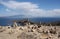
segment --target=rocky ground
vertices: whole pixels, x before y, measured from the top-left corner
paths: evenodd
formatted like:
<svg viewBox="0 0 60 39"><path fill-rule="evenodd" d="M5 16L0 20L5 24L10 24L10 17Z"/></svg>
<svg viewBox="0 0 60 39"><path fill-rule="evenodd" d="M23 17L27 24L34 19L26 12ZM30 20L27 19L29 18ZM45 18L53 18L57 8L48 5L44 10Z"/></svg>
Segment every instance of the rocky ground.
<svg viewBox="0 0 60 39"><path fill-rule="evenodd" d="M45 26L39 25L41 26L33 25L27 25L23 26L12 26L14 27L8 26L0 26L0 39L60 39L60 26Z"/></svg>

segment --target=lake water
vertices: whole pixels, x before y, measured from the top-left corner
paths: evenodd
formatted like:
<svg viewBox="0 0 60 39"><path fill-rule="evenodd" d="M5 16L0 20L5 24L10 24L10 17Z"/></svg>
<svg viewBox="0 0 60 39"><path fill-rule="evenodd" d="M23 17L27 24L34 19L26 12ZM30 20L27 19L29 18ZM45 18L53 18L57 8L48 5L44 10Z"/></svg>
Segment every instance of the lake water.
<svg viewBox="0 0 60 39"><path fill-rule="evenodd" d="M60 21L60 18L29 18L30 21L37 22L49 22ZM22 20L24 18L2 18L1 16L0 21L0 25L5 26L6 25L10 25L14 23L11 21L16 20Z"/></svg>

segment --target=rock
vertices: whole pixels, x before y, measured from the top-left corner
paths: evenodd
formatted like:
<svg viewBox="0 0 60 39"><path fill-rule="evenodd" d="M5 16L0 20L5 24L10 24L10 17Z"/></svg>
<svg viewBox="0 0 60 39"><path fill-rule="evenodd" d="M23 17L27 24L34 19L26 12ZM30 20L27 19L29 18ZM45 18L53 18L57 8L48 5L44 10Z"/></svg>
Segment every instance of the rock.
<svg viewBox="0 0 60 39"><path fill-rule="evenodd" d="M23 26L17 26L14 28L15 27L5 26L2 27L1 25L0 30L0 39L4 38L5 39L7 38L10 39L60 39L60 26L58 27L57 25L56 27L54 26L50 27L52 26L43 26L39 27L41 26L38 26L34 25L36 26L32 25L26 26L27 25ZM9 37L10 38L8 38L8 37Z"/></svg>
<svg viewBox="0 0 60 39"><path fill-rule="evenodd" d="M0 30L1 29L4 27L0 26Z"/></svg>
<svg viewBox="0 0 60 39"><path fill-rule="evenodd" d="M19 39L37 39L37 37L33 37L35 36L31 34L27 34L23 32L18 36L16 37Z"/></svg>
<svg viewBox="0 0 60 39"><path fill-rule="evenodd" d="M42 33L40 36L41 39L48 39L49 35L47 34Z"/></svg>
<svg viewBox="0 0 60 39"><path fill-rule="evenodd" d="M10 31L7 33L11 35L12 34L16 32L14 30L10 30Z"/></svg>
<svg viewBox="0 0 60 39"><path fill-rule="evenodd" d="M51 29L50 32L52 34L56 34L56 31Z"/></svg>

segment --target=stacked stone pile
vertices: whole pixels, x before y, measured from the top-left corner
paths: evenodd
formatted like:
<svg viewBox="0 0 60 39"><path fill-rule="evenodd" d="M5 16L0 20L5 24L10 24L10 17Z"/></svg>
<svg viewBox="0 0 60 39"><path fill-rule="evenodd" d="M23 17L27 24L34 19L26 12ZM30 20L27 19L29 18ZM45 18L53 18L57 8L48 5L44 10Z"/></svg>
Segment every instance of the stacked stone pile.
<svg viewBox="0 0 60 39"><path fill-rule="evenodd" d="M30 25L20 26L14 25L13 27L9 26L0 26L0 39L60 39L60 26L48 26L38 25L40 26L36 25Z"/></svg>

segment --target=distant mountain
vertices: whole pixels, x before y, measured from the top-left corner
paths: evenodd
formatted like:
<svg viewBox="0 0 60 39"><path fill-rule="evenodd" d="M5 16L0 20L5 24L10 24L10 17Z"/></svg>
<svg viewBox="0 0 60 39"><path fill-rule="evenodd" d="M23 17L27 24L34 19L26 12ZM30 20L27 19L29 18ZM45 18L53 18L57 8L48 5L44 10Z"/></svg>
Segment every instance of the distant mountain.
<svg viewBox="0 0 60 39"><path fill-rule="evenodd" d="M20 15L16 15L12 16L7 17L9 18L32 18L32 16Z"/></svg>
<svg viewBox="0 0 60 39"><path fill-rule="evenodd" d="M16 15L12 16L9 16L9 18L24 18L26 16L22 15Z"/></svg>
<svg viewBox="0 0 60 39"><path fill-rule="evenodd" d="M1 18L28 18L24 15L16 15L12 16L0 17Z"/></svg>

